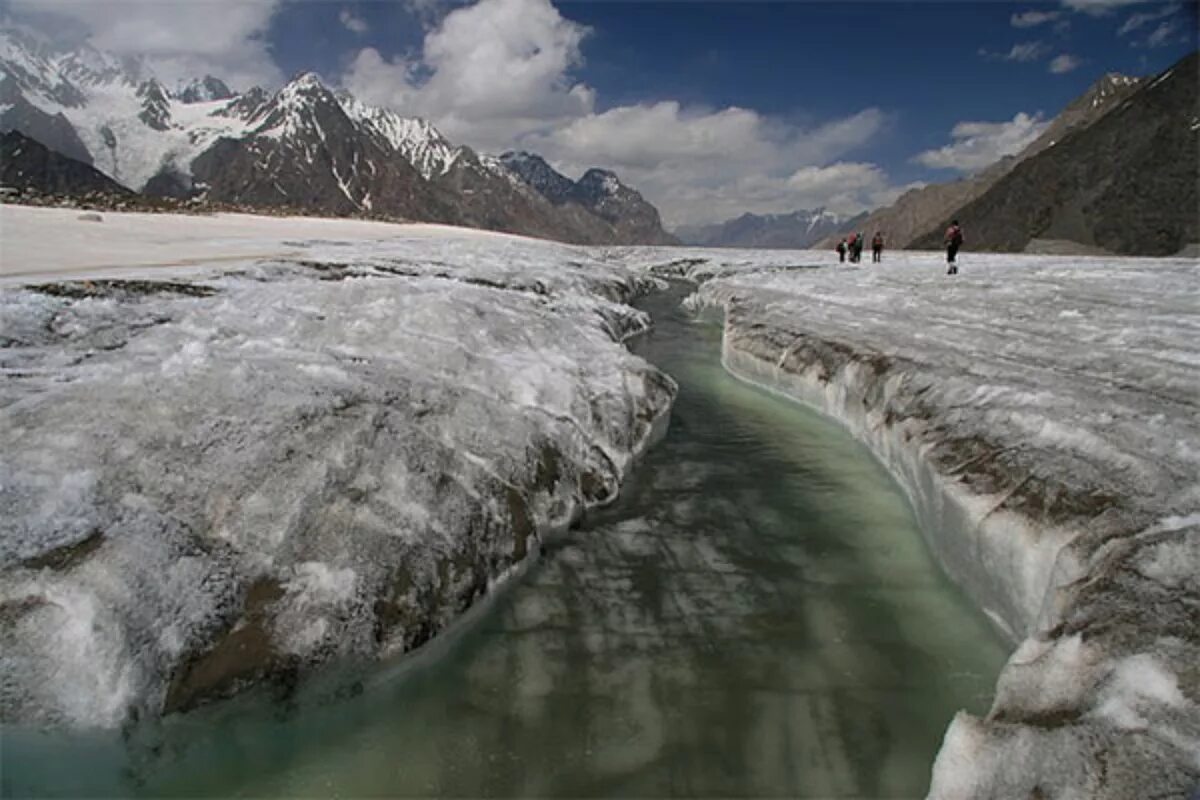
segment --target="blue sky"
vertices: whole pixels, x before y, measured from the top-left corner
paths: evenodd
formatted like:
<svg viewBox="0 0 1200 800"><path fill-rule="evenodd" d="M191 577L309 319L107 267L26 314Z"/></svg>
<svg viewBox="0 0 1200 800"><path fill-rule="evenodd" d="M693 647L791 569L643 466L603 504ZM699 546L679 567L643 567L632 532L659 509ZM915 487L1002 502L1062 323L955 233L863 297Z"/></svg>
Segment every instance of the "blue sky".
<svg viewBox="0 0 1200 800"><path fill-rule="evenodd" d="M96 45L131 52L144 42L156 42L155 58L176 70L205 67L241 82L276 83L301 70L316 70L329 83L349 88L366 101L429 118L453 139L486 151L523 147L541 152L570 175L594 164L613 168L657 204L671 223L712 221L749 210L762 213L824 204L848 212L888 202L907 186L964 175L1030 141L1053 115L1107 71L1141 75L1157 72L1196 47L1197 2L1140 3L1127 0L1061 0L1057 2L561 2L530 0L352 2L100 0L3 0L10 11L50 9L89 29ZM101 5L142 6L153 20L132 34L95 9ZM198 35L219 43L197 46Z"/></svg>

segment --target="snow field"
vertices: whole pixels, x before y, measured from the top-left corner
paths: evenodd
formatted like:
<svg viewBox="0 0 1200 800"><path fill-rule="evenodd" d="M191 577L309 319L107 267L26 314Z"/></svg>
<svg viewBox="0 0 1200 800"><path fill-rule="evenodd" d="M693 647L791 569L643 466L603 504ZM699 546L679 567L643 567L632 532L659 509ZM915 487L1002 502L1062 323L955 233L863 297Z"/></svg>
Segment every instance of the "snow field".
<svg viewBox="0 0 1200 800"><path fill-rule="evenodd" d="M0 528L0 710L6 720L91 727L188 707L262 682L281 681L332 659L359 659L412 649L437 633L536 549L541 538L615 496L629 463L662 429L675 389L672 381L622 347L619 341L650 323L627 303L649 280L598 263L576 249L506 237L379 225L389 238L375 242L344 238L358 225L343 222L307 230L338 231L338 238L288 240L305 221L221 219L108 216L95 228L113 239L94 243L76 265L92 272L93 284L40 284L1 291L0 497L7 512ZM160 244L202 264L201 279L181 283L178 271L158 270L146 282L107 282L105 269L144 227L157 229ZM208 260L231 240L298 249L304 256L212 265ZM61 236L48 247L73 252L70 240ZM70 222L70 211L44 217Z"/></svg>
<svg viewBox="0 0 1200 800"><path fill-rule="evenodd" d="M1193 665L1200 662L1200 570L1200 464L1197 401L1200 396L1200 266L1187 259L1090 259L967 254L958 277L946 277L937 253L892 253L882 266L839 268L825 254L674 251L618 253L622 262L704 281L690 302L725 310L724 361L730 372L814 406L841 421L886 464L913 502L933 550L947 570L1019 646L1000 679L992 711L983 721L960 714L949 731L935 768L931 797L1070 796L1088 797L1183 796L1200 780L1200 696Z"/></svg>

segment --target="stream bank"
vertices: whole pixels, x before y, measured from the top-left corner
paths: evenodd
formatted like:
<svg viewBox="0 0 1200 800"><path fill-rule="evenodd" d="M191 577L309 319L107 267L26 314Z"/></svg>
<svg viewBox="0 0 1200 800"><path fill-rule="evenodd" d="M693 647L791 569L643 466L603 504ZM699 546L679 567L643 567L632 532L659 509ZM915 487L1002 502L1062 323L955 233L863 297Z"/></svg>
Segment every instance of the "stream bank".
<svg viewBox="0 0 1200 800"><path fill-rule="evenodd" d="M713 796L910 797L923 794L946 725L960 707L983 713L1007 649L985 620L939 570L922 541L911 510L885 470L840 428L813 412L738 382L720 366L720 327L698 322L679 307L682 290L641 300L656 326L630 346L676 380L680 388L665 437L645 454L612 506L588 514L581 527L551 539L539 560L437 649L436 658L416 659L336 698L286 704L250 696L149 725L126 746L112 740L74 758L127 793L141 795L388 796ZM63 774L64 743L44 738L11 742L18 774L5 775L16 792L58 783L61 794L95 794Z"/></svg>

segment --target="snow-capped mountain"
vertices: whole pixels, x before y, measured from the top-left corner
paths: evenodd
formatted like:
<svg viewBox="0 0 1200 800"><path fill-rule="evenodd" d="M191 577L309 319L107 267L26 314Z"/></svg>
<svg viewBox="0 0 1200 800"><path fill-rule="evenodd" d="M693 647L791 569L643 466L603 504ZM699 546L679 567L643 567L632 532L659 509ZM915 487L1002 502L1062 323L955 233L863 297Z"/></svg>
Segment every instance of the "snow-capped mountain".
<svg viewBox="0 0 1200 800"><path fill-rule="evenodd" d="M866 215L848 216L821 208L811 210L799 210L791 213L760 215L749 213L722 223L681 228L675 232L684 243L697 246L796 249L808 248L827 236L846 227L852 227Z"/></svg>
<svg viewBox="0 0 1200 800"><path fill-rule="evenodd" d="M501 155L499 161L526 183L552 202L558 203L570 200L575 189L575 183L555 170L541 157L525 151L515 152L509 151Z"/></svg>
<svg viewBox="0 0 1200 800"><path fill-rule="evenodd" d="M207 74L204 78L191 81L183 84L176 90L175 95L182 103L189 103L207 102L230 99L234 97L234 93L223 81Z"/></svg>
<svg viewBox="0 0 1200 800"><path fill-rule="evenodd" d="M16 130L66 156L91 165L124 186L144 194L266 206L280 206L333 214L371 214L485 227L583 243L670 242L652 206L613 177L596 185L618 187L609 192L589 187L597 180L586 175L571 198L550 197L515 173L504 160L479 155L446 139L431 123L362 103L347 92L334 93L313 73L302 73L273 94L256 87L238 95L213 75L167 88L139 60L119 59L87 47L66 52L20 29L0 31L0 131Z"/></svg>

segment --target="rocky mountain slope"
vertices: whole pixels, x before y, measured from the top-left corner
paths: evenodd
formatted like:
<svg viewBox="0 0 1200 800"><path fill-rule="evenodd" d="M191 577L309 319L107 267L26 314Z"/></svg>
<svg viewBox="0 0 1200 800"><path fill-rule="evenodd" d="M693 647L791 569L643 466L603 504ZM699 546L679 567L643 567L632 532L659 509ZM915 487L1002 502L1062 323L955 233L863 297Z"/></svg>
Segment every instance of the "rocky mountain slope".
<svg viewBox="0 0 1200 800"><path fill-rule="evenodd" d="M613 172L596 168L590 169L576 182L555 171L541 156L526 152L508 152L499 157L500 164L557 207L564 208L577 207L605 221L610 226L618 240L652 244L675 244L679 241L663 229L658 211L637 192L623 184Z"/></svg>
<svg viewBox="0 0 1200 800"><path fill-rule="evenodd" d="M562 176L574 192L567 200L541 192L508 168L505 162L452 144L428 122L363 104L347 92L333 93L314 73L301 74L273 95L257 87L239 95L210 75L169 89L138 62L114 58L87 47L65 52L20 30L0 30L0 131L17 130L64 155L95 168L127 188L155 197L198 198L217 203L300 209L324 214L380 216L474 226L580 243L669 243L674 241L663 229L656 209L611 173L595 170L576 183Z"/></svg>
<svg viewBox="0 0 1200 800"><path fill-rule="evenodd" d="M1141 84L1092 124L1071 131L1053 146L1023 160L985 192L956 212L970 234L970 247L987 250L1020 251L1034 239L1069 241L1122 254L1173 255L1200 238L1200 192L1200 53L1193 53L1153 80ZM945 217L912 244L917 248L938 247Z"/></svg>
<svg viewBox="0 0 1200 800"><path fill-rule="evenodd" d="M684 244L697 246L780 249L805 249L845 229L856 228L866 218L865 214L849 217L821 208L811 210L800 210L786 214L759 215L748 213L734 219L715 224L680 228L675 232Z"/></svg>
<svg viewBox="0 0 1200 800"><path fill-rule="evenodd" d="M915 246L914 241L942 222L955 216L955 212L982 195L1025 160L1055 145L1071 132L1093 124L1119 105L1142 84L1140 79L1108 73L1056 116L1038 138L1017 154L1003 158L975 175L951 182L930 185L906 192L891 206L872 212L858 227L864 230L883 231L891 247L902 248ZM820 247L831 247L848 227L821 242Z"/></svg>
<svg viewBox="0 0 1200 800"><path fill-rule="evenodd" d="M21 190L33 189L38 192L76 194L96 192L117 196L133 193L91 166L58 153L16 131L0 134L0 185Z"/></svg>

